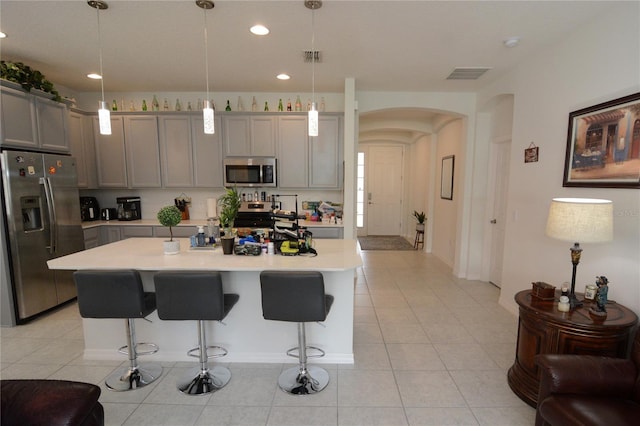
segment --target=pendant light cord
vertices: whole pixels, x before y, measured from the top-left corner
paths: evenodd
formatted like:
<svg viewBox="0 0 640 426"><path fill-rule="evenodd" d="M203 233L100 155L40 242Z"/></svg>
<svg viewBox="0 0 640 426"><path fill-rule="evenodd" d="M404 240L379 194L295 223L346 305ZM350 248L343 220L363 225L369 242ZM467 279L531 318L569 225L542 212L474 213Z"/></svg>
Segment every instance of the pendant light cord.
<svg viewBox="0 0 640 426"><path fill-rule="evenodd" d="M314 105L315 103L315 54L316 56L315 47L315 7L312 7L312 53L312 101Z"/></svg>
<svg viewBox="0 0 640 426"><path fill-rule="evenodd" d="M209 100L209 77L208 54L208 44L207 21L207 9L203 7L204 19L204 27L205 61L205 66L206 88L206 100Z"/></svg>
<svg viewBox="0 0 640 426"><path fill-rule="evenodd" d="M101 86L102 102L105 102L104 91L104 83L103 62L102 43L101 36L100 13L100 8L96 6L97 19L98 33L99 55L99 61L101 80Z"/></svg>

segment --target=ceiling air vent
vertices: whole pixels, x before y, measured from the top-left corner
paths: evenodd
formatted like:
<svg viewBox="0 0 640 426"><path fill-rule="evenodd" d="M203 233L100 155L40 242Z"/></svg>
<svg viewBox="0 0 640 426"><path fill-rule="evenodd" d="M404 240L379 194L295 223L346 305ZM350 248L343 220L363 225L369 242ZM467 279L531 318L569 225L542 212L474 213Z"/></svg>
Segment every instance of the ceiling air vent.
<svg viewBox="0 0 640 426"><path fill-rule="evenodd" d="M453 70L453 72L446 78L452 80L475 80L482 76L486 72L492 68L480 67L458 67Z"/></svg>
<svg viewBox="0 0 640 426"><path fill-rule="evenodd" d="M316 51L308 50L303 52L304 57L304 61L305 63L309 63L313 62L317 63L321 62L321 55L320 51Z"/></svg>

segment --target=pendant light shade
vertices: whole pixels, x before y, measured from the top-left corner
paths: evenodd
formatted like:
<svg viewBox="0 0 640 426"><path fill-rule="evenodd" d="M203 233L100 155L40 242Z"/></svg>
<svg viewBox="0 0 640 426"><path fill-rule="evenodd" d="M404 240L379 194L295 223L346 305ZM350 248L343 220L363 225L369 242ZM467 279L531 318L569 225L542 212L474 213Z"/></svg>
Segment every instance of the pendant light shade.
<svg viewBox="0 0 640 426"><path fill-rule="evenodd" d="M322 7L322 0L305 0L304 3L307 8L311 9L312 13L312 38L311 42L312 46L311 52L312 60L312 102L311 107L308 112L308 136L314 137L319 135L319 122L318 113L315 100L315 61L316 57L315 48L315 10Z"/></svg>
<svg viewBox="0 0 640 426"><path fill-rule="evenodd" d="M86 3L91 7L96 9L97 17L98 36L99 54L99 61L101 80L101 93L102 97L99 103L98 115L100 135L111 135L111 130L110 113L106 105L104 98L104 75L103 70L102 47L101 37L100 16L100 10L104 10L108 9L108 5L106 2L99 0L90 0Z"/></svg>
<svg viewBox="0 0 640 426"><path fill-rule="evenodd" d="M206 95L203 110L204 134L215 134L215 127L214 110L209 97L209 79L208 56L208 45L207 22L207 9L214 9L214 3L209 0L196 0L196 5L204 10L204 30L205 66L206 88Z"/></svg>

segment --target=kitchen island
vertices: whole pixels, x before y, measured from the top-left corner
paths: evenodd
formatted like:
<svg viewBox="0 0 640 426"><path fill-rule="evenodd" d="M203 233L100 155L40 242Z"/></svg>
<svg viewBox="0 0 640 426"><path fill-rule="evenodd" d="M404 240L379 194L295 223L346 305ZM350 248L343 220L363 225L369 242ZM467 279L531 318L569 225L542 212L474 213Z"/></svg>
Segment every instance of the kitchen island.
<svg viewBox="0 0 640 426"><path fill-rule="evenodd" d="M223 255L220 247L212 250L189 248L189 239L181 238L181 252L176 255L163 255L163 238L131 238L48 261L49 268L62 270L115 269L135 269L140 271L145 291L154 291L153 276L156 271L221 271L225 292L240 294L240 299L222 323L206 322L208 343L223 346L229 351L223 362L249 362L272 363L292 362L293 358L286 356L286 350L297 345L297 324L263 320L262 315L259 273L264 270L314 270L323 273L326 293L334 296L335 300L325 322L307 324L307 342L326 351L326 357L314 359L317 363L353 363L353 324L354 288L356 269L362 265L355 240L313 240L318 256L287 256L262 254L258 256ZM137 341L155 343L161 348L156 354L145 356L145 360L170 361L194 361L185 352L198 344L196 321L161 321L155 312L148 317L150 321L136 320ZM96 319L84 318L83 322L85 346L84 358L91 359L125 360L116 350L126 343L124 321L119 319Z"/></svg>

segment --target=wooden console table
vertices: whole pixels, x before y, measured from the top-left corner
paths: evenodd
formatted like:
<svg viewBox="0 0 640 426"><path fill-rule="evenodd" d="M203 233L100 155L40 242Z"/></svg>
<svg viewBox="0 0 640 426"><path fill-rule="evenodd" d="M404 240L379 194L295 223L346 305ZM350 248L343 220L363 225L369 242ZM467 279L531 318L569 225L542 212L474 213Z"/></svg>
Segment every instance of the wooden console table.
<svg viewBox="0 0 640 426"><path fill-rule="evenodd" d="M508 373L508 383L515 394L529 405L536 407L539 382L539 374L535 359L536 354L569 354L598 355L625 358L629 353L633 335L638 319L635 313L622 305L612 302L607 304L607 318L603 321L594 321L589 315L588 310L592 303L588 302L571 312L560 312L557 308L557 301L561 293L556 290L556 299L552 301L540 301L531 297L531 290L525 290L515 294L515 300L519 306L519 318L518 335L515 361ZM579 299L582 300L582 294L577 294Z"/></svg>

